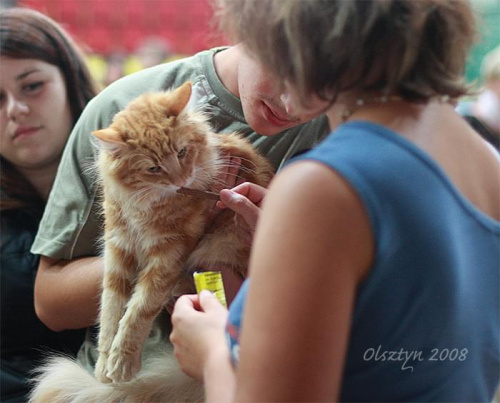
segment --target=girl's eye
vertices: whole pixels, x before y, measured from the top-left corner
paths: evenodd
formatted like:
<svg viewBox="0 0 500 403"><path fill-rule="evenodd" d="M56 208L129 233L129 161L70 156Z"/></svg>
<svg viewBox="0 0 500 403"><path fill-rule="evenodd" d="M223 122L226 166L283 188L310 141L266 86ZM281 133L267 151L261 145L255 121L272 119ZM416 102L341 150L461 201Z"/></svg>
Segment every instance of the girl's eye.
<svg viewBox="0 0 500 403"><path fill-rule="evenodd" d="M181 149L178 153L177 157L179 158L183 158L186 154L186 147L185 147Z"/></svg>
<svg viewBox="0 0 500 403"><path fill-rule="evenodd" d="M38 90L43 86L43 82L35 82L27 84L22 88L27 92L34 92Z"/></svg>
<svg viewBox="0 0 500 403"><path fill-rule="evenodd" d="M157 173L161 171L161 168L158 166L153 166L151 167L147 168L148 172L153 173Z"/></svg>

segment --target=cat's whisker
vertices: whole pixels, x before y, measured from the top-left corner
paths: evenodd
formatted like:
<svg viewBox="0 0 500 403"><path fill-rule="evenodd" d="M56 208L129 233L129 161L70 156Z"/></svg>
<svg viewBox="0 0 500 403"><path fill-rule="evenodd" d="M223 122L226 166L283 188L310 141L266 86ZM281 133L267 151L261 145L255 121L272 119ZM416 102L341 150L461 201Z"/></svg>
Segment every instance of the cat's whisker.
<svg viewBox="0 0 500 403"><path fill-rule="evenodd" d="M229 179L227 178L243 179L243 178L251 176L255 174L255 172L249 171L244 169L240 169L237 173L233 172L224 172L224 174L219 173L216 177L211 177L211 180L214 181L218 179L220 180L224 180L224 178Z"/></svg>
<svg viewBox="0 0 500 403"><path fill-rule="evenodd" d="M254 161L251 160L243 157L239 157L242 163L243 162L244 162L248 164L249 165L253 166L255 169L257 166Z"/></svg>
<svg viewBox="0 0 500 403"><path fill-rule="evenodd" d="M220 185L224 187L226 187L227 183L227 181L223 179L219 178L215 178L210 182L215 185ZM246 179L244 176L236 174L233 174L235 181L236 182L240 179ZM230 173L229 176L231 175Z"/></svg>
<svg viewBox="0 0 500 403"><path fill-rule="evenodd" d="M241 177L241 173L246 173L250 174L254 172L251 171L241 170L237 173L229 172L224 173L225 176L240 177Z"/></svg>
<svg viewBox="0 0 500 403"><path fill-rule="evenodd" d="M240 156L236 156L242 161L244 161L252 165L256 166L255 162L253 160ZM219 160L224 160L229 162L231 160L231 156L219 156Z"/></svg>
<svg viewBox="0 0 500 403"><path fill-rule="evenodd" d="M257 173L253 170L249 169L245 167L241 167L239 171L236 173L231 172L227 172L225 175L229 177L232 176L238 178L242 178L245 176L242 174L252 175Z"/></svg>
<svg viewBox="0 0 500 403"><path fill-rule="evenodd" d="M256 168L255 164L252 163L253 167L249 167L242 164L243 165L240 165L239 169L244 171L247 172L252 173L256 171L257 170L253 168ZM235 166L233 164L225 163L219 163L216 165L220 168L230 168Z"/></svg>

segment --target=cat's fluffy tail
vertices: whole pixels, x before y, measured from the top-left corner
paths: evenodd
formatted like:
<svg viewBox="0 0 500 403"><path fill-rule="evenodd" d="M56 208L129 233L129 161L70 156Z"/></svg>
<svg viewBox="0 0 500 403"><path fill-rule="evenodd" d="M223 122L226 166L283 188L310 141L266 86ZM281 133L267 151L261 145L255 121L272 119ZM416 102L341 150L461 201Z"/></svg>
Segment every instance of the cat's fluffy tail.
<svg viewBox="0 0 500 403"><path fill-rule="evenodd" d="M143 368L135 378L129 382L104 384L95 379L93 375L78 364L72 359L65 357L51 357L37 370L34 380L34 387L31 393L30 402L35 403L64 403L141 402L198 402L203 401L204 397L203 387L201 383L183 374L179 368L171 351L160 354L143 362Z"/></svg>

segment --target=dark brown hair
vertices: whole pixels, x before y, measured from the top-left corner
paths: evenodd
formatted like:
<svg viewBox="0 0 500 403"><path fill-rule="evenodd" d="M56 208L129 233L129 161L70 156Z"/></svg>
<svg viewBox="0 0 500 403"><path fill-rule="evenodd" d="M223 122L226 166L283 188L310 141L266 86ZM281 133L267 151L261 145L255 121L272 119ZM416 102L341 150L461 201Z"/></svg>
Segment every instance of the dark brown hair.
<svg viewBox="0 0 500 403"><path fill-rule="evenodd" d="M332 101L342 92L352 90L385 94L396 94L410 101L424 101L439 95L458 97L468 92L464 77L466 57L475 39L475 22L472 10L466 1L456 0L346 0L218 0L216 3L222 28L244 43L251 52L278 77L290 81L302 96L313 94Z"/></svg>
<svg viewBox="0 0 500 403"><path fill-rule="evenodd" d="M54 21L48 17L36 11L25 8L12 8L1 11L0 16L0 55L17 59L36 59L58 67L64 79L74 126L87 103L96 93L96 88L84 60L83 54L67 33ZM45 204L33 187L16 169L6 158L0 157L1 180L0 184L2 191L0 202L0 211L16 208L27 208L39 214L43 209Z"/></svg>

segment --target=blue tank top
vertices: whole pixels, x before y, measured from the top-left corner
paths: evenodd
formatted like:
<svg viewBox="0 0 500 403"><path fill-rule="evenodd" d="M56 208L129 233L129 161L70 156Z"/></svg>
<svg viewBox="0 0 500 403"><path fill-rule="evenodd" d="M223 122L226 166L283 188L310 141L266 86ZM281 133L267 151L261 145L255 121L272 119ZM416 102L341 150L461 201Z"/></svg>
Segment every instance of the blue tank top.
<svg viewBox="0 0 500 403"><path fill-rule="evenodd" d="M438 165L424 152L395 133L381 126L366 122L352 122L342 126L315 149L293 160L316 160L330 167L343 176L358 194L366 208L375 241L376 254L369 274L359 287L353 317L350 341L344 371L341 394L341 401L491 401L500 378L500 223L481 212L462 196ZM246 283L230 309L229 326L233 327L232 335L237 336L247 287Z"/></svg>

